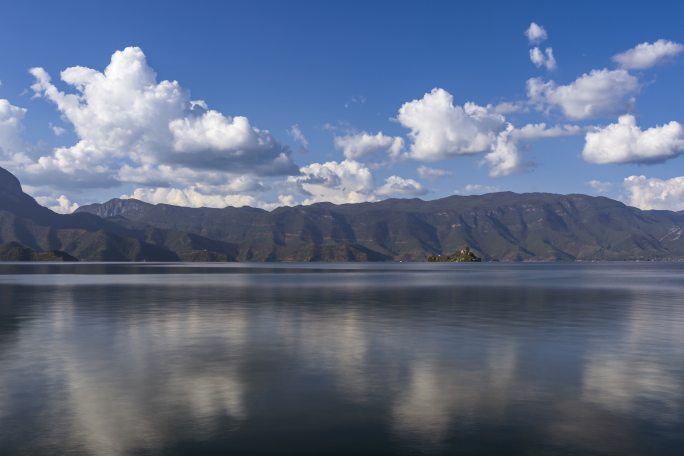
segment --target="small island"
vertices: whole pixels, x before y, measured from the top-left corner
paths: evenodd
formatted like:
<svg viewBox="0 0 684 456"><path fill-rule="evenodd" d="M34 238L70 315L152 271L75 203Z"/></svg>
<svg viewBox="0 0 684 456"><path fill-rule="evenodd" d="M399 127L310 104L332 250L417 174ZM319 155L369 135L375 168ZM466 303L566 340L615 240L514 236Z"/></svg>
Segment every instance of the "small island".
<svg viewBox="0 0 684 456"><path fill-rule="evenodd" d="M427 261L430 262L480 262L483 260L473 253L468 246L466 246L457 252L453 254L449 255L432 255L428 256Z"/></svg>

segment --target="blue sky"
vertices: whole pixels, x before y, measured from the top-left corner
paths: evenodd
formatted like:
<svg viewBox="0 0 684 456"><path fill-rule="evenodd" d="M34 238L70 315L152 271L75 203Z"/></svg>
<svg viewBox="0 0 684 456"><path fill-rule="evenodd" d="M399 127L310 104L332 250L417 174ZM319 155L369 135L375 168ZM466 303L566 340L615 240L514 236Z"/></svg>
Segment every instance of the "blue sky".
<svg viewBox="0 0 684 456"><path fill-rule="evenodd" d="M683 7L676 2L574 2L561 5L549 2L284 2L119 2L102 5L90 2L21 2L3 2L0 54L0 165L15 173L39 201L64 213L81 204L127 195L154 202L199 206L251 205L265 207L322 201L353 202L416 196L426 199L499 190L602 194L644 208L684 209L684 128L681 124L684 96ZM533 22L539 26L531 40L526 34Z"/></svg>

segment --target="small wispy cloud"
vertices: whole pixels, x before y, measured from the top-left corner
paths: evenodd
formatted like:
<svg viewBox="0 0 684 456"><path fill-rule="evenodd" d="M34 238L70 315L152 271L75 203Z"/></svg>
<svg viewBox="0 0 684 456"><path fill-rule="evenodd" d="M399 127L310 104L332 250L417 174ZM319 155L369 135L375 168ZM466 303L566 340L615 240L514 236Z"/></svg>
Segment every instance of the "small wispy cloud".
<svg viewBox="0 0 684 456"><path fill-rule="evenodd" d="M500 191L499 187L479 184L466 184L463 188L455 190L454 193L458 195L475 195L496 192Z"/></svg>
<svg viewBox="0 0 684 456"><path fill-rule="evenodd" d="M303 133L299 125L295 123L288 131L289 135L292 137L295 142L299 143L304 150L308 150L309 144L308 140Z"/></svg>
<svg viewBox="0 0 684 456"><path fill-rule="evenodd" d="M348 108L354 104L365 104L367 100L366 96L360 95L353 95L350 100L344 104L344 108Z"/></svg>
<svg viewBox="0 0 684 456"><path fill-rule="evenodd" d="M601 194L606 193L613 187L611 182L596 180L591 180L585 183L590 187L597 193Z"/></svg>

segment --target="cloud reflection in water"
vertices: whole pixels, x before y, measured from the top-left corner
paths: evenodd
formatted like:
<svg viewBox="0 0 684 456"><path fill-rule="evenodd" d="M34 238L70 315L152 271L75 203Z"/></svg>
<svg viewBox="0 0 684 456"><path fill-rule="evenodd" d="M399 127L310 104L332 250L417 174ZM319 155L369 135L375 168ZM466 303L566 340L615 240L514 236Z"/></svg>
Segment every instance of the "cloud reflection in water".
<svg viewBox="0 0 684 456"><path fill-rule="evenodd" d="M340 454L360 444L386 452L457 451L461 446L495 454L502 446L522 452L542 448L637 453L647 447L654 434L629 431L645 423L659 436L681 443L684 381L684 312L679 294L644 292L616 287L503 286L497 287L473 279L440 287L422 286L414 275L404 282L368 287L355 275L324 276L317 286L317 276L284 271L274 283L264 275L261 286L253 286L257 276L176 287L139 279L131 283L54 285L59 280L52 275L43 286L1 284L3 321L0 328L0 451L21 448L27 453L126 454L138 451L158 452L180 448L270 451L272 444L256 435L270 435L281 449L295 452L306 438L311 451L335 448ZM575 284L588 272L555 271ZM513 283L521 272L512 265L506 275ZM300 288L284 281L296 281L303 276Z"/></svg>

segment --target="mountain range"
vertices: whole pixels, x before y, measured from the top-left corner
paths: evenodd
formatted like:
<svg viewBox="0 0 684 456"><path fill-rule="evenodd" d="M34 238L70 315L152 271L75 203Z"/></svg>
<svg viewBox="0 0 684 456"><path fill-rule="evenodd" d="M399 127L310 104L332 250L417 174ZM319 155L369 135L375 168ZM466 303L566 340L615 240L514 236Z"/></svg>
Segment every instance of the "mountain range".
<svg viewBox="0 0 684 456"><path fill-rule="evenodd" d="M466 246L485 260L520 261L591 260L684 260L684 212L641 210L608 198L575 194L523 193L503 192L472 196L454 196L428 201L417 199L390 199L378 202L336 205L328 203L278 208L272 211L248 207L192 208L161 204L151 204L133 199L113 199L107 202L80 207L74 214L62 215L41 206L23 191L15 176L0 167L0 244L14 242L38 252L56 250L86 261L425 261L429 255L450 254Z"/></svg>

